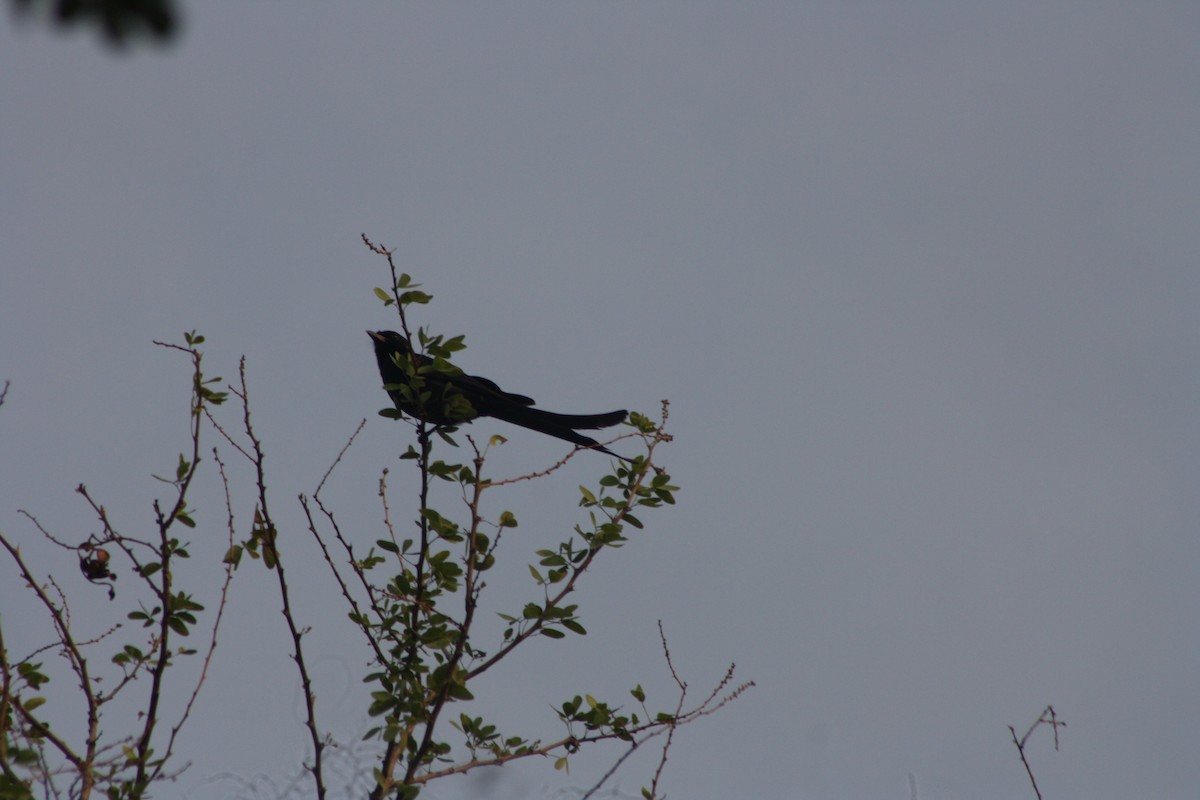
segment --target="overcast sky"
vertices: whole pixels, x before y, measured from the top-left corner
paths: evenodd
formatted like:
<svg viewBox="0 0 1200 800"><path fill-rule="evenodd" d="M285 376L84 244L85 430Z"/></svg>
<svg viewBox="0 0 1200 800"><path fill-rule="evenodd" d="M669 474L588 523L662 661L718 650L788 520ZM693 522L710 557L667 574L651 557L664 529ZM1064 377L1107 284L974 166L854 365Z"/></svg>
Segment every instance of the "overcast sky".
<svg viewBox="0 0 1200 800"><path fill-rule="evenodd" d="M645 515L646 530L603 560L578 595L589 636L538 643L480 688L481 711L547 740L559 732L547 705L584 690L620 701L640 681L658 708L674 705L654 622L664 621L676 665L700 697L733 661L757 689L677 737L663 787L670 798L1032 798L1006 726L1027 727L1049 702L1067 722L1057 754L1046 730L1034 735L1029 754L1046 798L1189 797L1200 783L1200 575L1200 224L1200 5L1169 2L400 4L190 3L179 44L116 56L92 39L4 21L0 35L0 378L13 382L0 417L0 528L78 598L80 625L129 610L135 582L123 578L114 605L47 552L21 508L64 537L82 540L97 524L73 488L84 482L131 536L151 530L150 501L186 443L186 360L151 343L203 331L211 374L232 378L244 353L272 491L318 678L323 722L338 741L342 783L371 764L360 752L367 659L303 525L296 494L312 490L362 417L368 426L326 490L364 546L380 536L376 479L391 466L397 505L411 502L412 471L395 462L411 431L374 413L386 404L364 329L395 326L370 290L387 282L385 264L360 244L362 232L387 246L436 299L417 321L468 341L459 363L559 412L670 408L675 443L659 454L681 488L678 507ZM192 768L155 796L199 799L308 797L296 764L306 753L296 678L271 581L255 563L239 572L208 689L179 747ZM599 478L608 460L583 453L562 473L494 500L523 522L506 545L516 568L494 594L518 605L529 591L524 554L552 544L577 521L576 486ZM613 749L581 754L566 777L539 761L431 787L433 799L577 797L619 754ZM510 437L490 462L498 477L547 465L567 451L558 441L485 420L474 431ZM0 611L14 656L44 644L45 626L8 565L0 564ZM202 483L193 554L223 552L222 504L213 476ZM644 757L617 774L614 797L636 797L654 764ZM248 531L254 503L243 490L234 513Z"/></svg>

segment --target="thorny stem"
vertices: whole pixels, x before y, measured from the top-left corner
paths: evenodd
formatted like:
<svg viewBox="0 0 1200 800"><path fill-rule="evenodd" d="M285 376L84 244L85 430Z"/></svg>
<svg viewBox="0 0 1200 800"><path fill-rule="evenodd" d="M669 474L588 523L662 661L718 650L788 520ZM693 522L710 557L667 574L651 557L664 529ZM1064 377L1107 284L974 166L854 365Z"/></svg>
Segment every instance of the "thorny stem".
<svg viewBox="0 0 1200 800"><path fill-rule="evenodd" d="M149 764L152 736L158 721L158 707L162 692L162 684L171 654L170 642L171 624L174 618L172 599L172 566L174 545L169 535L171 527L186 507L187 494L198 468L202 411L204 404L201 364L202 354L192 346L188 348L156 342L161 346L183 350L191 355L193 366L193 393L190 426L192 449L189 467L178 484L175 502L168 513L164 514L157 500L153 503L159 535L158 548L161 559L160 580L155 590L163 609L159 623L158 657L151 671L151 686L143 731L136 747L137 763L134 784L136 792L141 793L152 779L160 773L166 762L165 758L159 759L156 767L150 773Z"/></svg>
<svg viewBox="0 0 1200 800"><path fill-rule="evenodd" d="M649 720L641 725L625 729L623 733L611 732L580 736L570 735L550 743L532 747L525 751L471 761L415 777L411 783L425 784L450 775L462 774L483 766L496 766L513 761L534 756L546 756L555 751L585 744L646 734L638 743L639 745L669 729L688 724L716 712L737 699L746 691L756 686L752 680L739 685L717 700L718 695L723 692L732 680L735 665L731 665L722 680L705 701L691 710L681 714L669 722Z"/></svg>
<svg viewBox="0 0 1200 800"><path fill-rule="evenodd" d="M218 606L214 617L210 641L202 664L199 678L178 721L172 728L166 750L168 754L172 752L176 738L188 719L205 681L217 646L218 633L227 603L229 588L232 582L234 567L233 563L225 563L225 577L221 587ZM228 537L229 547L233 548L235 531L231 497L225 467L215 446L212 453L217 464L222 482L226 501Z"/></svg>
<svg viewBox="0 0 1200 800"><path fill-rule="evenodd" d="M98 730L99 712L95 694L91 690L92 681L88 669L87 662L74 639L63 613L37 581L17 549L0 533L0 543L10 554L26 582L50 614L58 633L58 638L78 678L87 704L88 730L85 752L81 757L63 740L54 734L47 725L36 718L16 697L8 694L7 658L3 659L6 669L6 685L5 700L10 701L26 723L36 730L39 736L45 737L80 773L83 783L80 796L85 797L90 793L94 779L91 768L94 762L99 734Z"/></svg>
<svg viewBox="0 0 1200 800"><path fill-rule="evenodd" d="M243 356L239 369L241 391L233 390L242 401L244 429L250 441L258 494L258 514L262 517L256 526L266 534L260 539L265 552L270 554L280 590L283 615L286 621L293 645L293 659L299 670L306 710L306 726L315 751L311 770L315 781L318 798L324 798L326 794L323 773L323 753L325 745L316 725L314 690L303 653L302 639L305 632L298 627L290 602L290 597L283 562L279 555L277 542L278 531L269 512L264 467L265 456L260 442L252 428L245 371L245 359Z"/></svg>

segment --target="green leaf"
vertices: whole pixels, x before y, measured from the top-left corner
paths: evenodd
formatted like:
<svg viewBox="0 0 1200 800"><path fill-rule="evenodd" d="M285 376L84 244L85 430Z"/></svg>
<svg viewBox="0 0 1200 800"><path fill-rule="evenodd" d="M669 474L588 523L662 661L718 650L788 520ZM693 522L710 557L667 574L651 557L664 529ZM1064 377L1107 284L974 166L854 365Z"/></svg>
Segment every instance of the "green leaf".
<svg viewBox="0 0 1200 800"><path fill-rule="evenodd" d="M518 523L516 517L509 511L505 511L501 513L498 524L501 527L513 528L518 527Z"/></svg>
<svg viewBox="0 0 1200 800"><path fill-rule="evenodd" d="M637 412L631 412L628 420L631 425L643 433L651 433L655 431L656 427L650 419L643 415Z"/></svg>
<svg viewBox="0 0 1200 800"><path fill-rule="evenodd" d="M43 697L37 696L29 699L24 702L24 707L26 711L32 711L44 704L47 700Z"/></svg>
<svg viewBox="0 0 1200 800"><path fill-rule="evenodd" d="M394 303L394 298L387 292L381 288L377 287L373 291L376 296L387 306Z"/></svg>
<svg viewBox="0 0 1200 800"><path fill-rule="evenodd" d="M474 699L474 695L470 692L464 684L455 681L450 683L448 690L449 697L453 699L466 701Z"/></svg>
<svg viewBox="0 0 1200 800"><path fill-rule="evenodd" d="M426 304L430 302L432 296L422 291L416 290L410 290L401 293L400 298L401 304L406 305L411 303L420 304Z"/></svg>

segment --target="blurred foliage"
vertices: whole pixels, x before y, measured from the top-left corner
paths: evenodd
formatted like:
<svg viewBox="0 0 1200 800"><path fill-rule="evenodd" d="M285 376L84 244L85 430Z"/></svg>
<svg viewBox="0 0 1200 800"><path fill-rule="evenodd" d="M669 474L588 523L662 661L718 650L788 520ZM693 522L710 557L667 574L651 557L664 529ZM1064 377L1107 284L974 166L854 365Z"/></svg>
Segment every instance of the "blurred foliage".
<svg viewBox="0 0 1200 800"><path fill-rule="evenodd" d="M178 37L181 27L179 8L173 0L9 0L17 18L37 16L44 19L50 26L66 31L80 27L94 29L108 45L118 48L141 41L163 44L173 41Z"/></svg>

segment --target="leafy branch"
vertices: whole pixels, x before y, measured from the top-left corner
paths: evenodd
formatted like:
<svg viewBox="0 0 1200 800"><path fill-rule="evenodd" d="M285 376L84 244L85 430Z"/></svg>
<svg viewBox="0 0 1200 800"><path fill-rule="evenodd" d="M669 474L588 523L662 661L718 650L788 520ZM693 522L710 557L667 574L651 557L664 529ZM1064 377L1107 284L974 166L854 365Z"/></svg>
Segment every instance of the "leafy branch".
<svg viewBox="0 0 1200 800"><path fill-rule="evenodd" d="M202 369L201 336L193 332L184 335L185 345L155 343L188 354L192 367L188 454L179 455L173 479L158 479L172 487L167 499L153 501L154 535L150 540L124 535L112 524L107 511L81 483L76 490L96 515L102 530L74 546L48 531L30 512L22 511L48 542L72 554L86 580L107 587L110 600L116 599L114 553L122 554L150 601L141 601L126 617L146 631L141 640L119 642L110 662L118 669L115 678L94 667L87 653L109 641L124 627L119 623L88 639L74 632L67 596L52 576L41 581L13 543L0 532L0 542L21 578L49 617L55 640L23 658L12 658L0 630L0 797L32 797L32 785L39 784L46 794L58 796L61 778L70 776L72 797L88 798L99 787L111 798L143 798L153 782L179 774L166 772L177 739L205 682L215 647L232 574L227 568L199 673L164 741L156 734L163 719L161 704L167 694L167 675L177 656L195 655L198 650L174 642L188 637L205 607L176 585L175 562L190 557L186 545L175 536L175 526L197 527L187 501L200 463L202 424L207 407L221 404L226 396L210 387L218 378L206 378ZM72 743L70 736L57 734L38 710L48 699L39 692L52 678L35 656L50 649L61 654L75 677L83 704L82 741ZM140 703L139 729L129 736L106 741L101 724L105 707L144 676L148 678ZM104 690L105 680L113 681L112 689Z"/></svg>
<svg viewBox="0 0 1200 800"><path fill-rule="evenodd" d="M429 781L533 756L553 756L559 769L583 746L609 740L627 741L633 748L658 735L667 736L662 759L648 792L656 792L676 728L719 710L754 684L732 687L733 668L703 702L685 711L687 687L678 677L663 638L664 654L681 692L671 711L649 712L640 685L630 692L641 705L635 714L582 693L554 707L564 734L547 741L502 733L481 716L463 710L448 721L458 745L448 739L445 721L449 705L472 703L471 681L494 669L517 649L535 638L560 639L569 634L586 635L578 605L567 602L598 557L629 543L628 531L643 528L642 513L674 504L677 489L655 459L657 449L672 440L665 427L669 408L664 401L659 421L631 414L630 431L617 438L641 440L645 453L614 467L594 488L579 487L586 518L556 549L536 549L537 563L527 567L540 598L511 613L497 612L506 625L499 641L483 644L475 630L484 602L487 574L497 562L505 532L519 526L512 511L488 512L486 502L493 490L527 480L552 476L583 449L574 451L543 471L494 480L485 474L487 450L504 439L495 436L483 447L467 435L471 456L465 463L436 457L435 442L457 448L456 424L435 425L388 408L379 415L410 424L417 439L399 457L417 467L416 513L409 535L393 518L387 468L378 481L384 534L364 556L356 552L335 514L320 497L320 491L357 436L351 437L312 498L300 496L307 522L375 664L367 679L373 686L369 713L379 721L365 735L382 743L371 797L412 800ZM384 386L420 417L467 421L475 416L469 402L453 390L453 381L429 381L434 372L458 374L450 358L465 347L462 336L434 335L410 323L409 311L433 299L396 266L391 251L364 238L367 247L387 260L392 285L374 291L379 300L396 311L408 348L393 359L406 381ZM461 522L433 506L435 486L455 486L463 508ZM331 545L339 547L346 560L335 559Z"/></svg>

